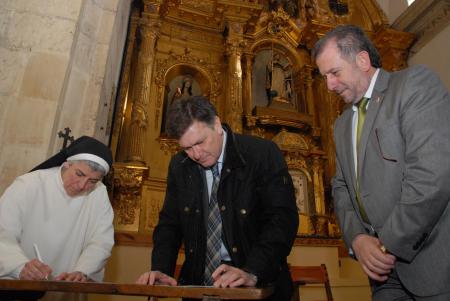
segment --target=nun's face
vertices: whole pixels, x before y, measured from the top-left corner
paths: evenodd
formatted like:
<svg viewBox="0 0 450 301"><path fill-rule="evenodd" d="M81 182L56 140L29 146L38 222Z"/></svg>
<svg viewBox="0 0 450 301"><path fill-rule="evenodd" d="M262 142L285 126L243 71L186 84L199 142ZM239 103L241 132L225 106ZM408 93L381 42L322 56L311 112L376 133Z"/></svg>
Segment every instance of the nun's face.
<svg viewBox="0 0 450 301"><path fill-rule="evenodd" d="M64 188L67 194L71 197L75 197L84 194L86 194L93 190L98 182L101 181L103 174L99 171L93 171L90 166L83 162L65 162L62 171L62 179Z"/></svg>

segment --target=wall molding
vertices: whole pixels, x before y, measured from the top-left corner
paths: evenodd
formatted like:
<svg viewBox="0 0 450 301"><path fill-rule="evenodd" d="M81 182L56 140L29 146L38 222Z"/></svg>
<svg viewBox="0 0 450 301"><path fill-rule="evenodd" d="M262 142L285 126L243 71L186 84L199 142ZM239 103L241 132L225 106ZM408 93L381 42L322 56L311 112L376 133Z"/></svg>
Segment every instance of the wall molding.
<svg viewBox="0 0 450 301"><path fill-rule="evenodd" d="M410 55L416 54L419 50L450 24L450 0L415 0L395 21L391 27L397 30L409 32L415 34L416 40L413 44L410 50Z"/></svg>

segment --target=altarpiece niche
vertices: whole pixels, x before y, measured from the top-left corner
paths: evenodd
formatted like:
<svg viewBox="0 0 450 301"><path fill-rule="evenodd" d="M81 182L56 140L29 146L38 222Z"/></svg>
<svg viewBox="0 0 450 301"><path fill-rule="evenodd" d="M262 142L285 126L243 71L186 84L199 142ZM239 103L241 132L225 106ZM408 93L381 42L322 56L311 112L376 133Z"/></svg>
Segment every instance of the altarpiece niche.
<svg viewBox="0 0 450 301"><path fill-rule="evenodd" d="M173 103L177 101L181 101L191 96L198 96L202 95L202 92L200 86L194 77L190 74L182 74L174 77L166 86L164 97L163 108L162 112L161 133L162 135L165 134L167 123L167 117L168 109Z"/></svg>
<svg viewBox="0 0 450 301"><path fill-rule="evenodd" d="M296 111L304 111L304 106L297 103L297 94L294 88L292 71L293 67L292 63L283 55L272 50L262 50L255 55L252 71L252 93L253 97L252 106L276 106L277 103L281 108Z"/></svg>

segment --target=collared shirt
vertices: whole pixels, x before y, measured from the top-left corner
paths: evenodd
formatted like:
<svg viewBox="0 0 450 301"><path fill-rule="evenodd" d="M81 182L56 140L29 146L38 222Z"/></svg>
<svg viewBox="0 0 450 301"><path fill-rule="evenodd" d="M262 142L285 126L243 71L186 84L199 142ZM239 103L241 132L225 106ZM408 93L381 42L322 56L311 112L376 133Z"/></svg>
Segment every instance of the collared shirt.
<svg viewBox="0 0 450 301"><path fill-rule="evenodd" d="M227 134L225 130L223 130L224 135L223 136L222 150L220 155L218 161L217 160L219 174L221 174L221 171L223 166L223 162L225 151L226 144L227 138ZM212 182L213 184L213 177L212 172L209 168L207 169L206 170L206 175L208 190L208 196L212 195L211 194Z"/></svg>
<svg viewBox="0 0 450 301"><path fill-rule="evenodd" d="M354 113L353 112L352 125L352 138L354 161L355 171L355 175L357 172L357 152L356 141L358 118L358 109L357 105L353 104L352 109ZM371 97L374 87L377 78L380 70L379 67L374 74L372 78L368 88L364 95L364 97L369 98L369 100L367 104L366 109L367 110L371 102Z"/></svg>
<svg viewBox="0 0 450 301"><path fill-rule="evenodd" d="M219 174L221 174L221 172L223 165L225 151L227 138L227 133L225 129L223 131L224 135L223 136L222 150L221 153L217 162L218 166ZM206 169L206 177L208 189L208 196L210 197L212 188L213 178L212 172L210 169ZM222 241L220 252L222 260L227 261L231 261L231 258L225 246Z"/></svg>

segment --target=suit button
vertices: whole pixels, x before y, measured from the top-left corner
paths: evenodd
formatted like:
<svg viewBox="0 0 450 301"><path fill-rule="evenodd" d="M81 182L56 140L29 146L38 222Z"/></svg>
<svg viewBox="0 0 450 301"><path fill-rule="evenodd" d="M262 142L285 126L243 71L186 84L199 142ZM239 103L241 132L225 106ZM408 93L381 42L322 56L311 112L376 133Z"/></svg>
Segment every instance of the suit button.
<svg viewBox="0 0 450 301"><path fill-rule="evenodd" d="M221 211L225 211L226 210L226 206L224 205L221 206Z"/></svg>
<svg viewBox="0 0 450 301"><path fill-rule="evenodd" d="M194 251L192 248L188 251L191 253L195 252Z"/></svg>
<svg viewBox="0 0 450 301"><path fill-rule="evenodd" d="M227 173L230 173L231 171L228 167L226 170Z"/></svg>
<svg viewBox="0 0 450 301"><path fill-rule="evenodd" d="M190 208L186 206L185 208L184 206L184 212L188 213L190 210Z"/></svg>
<svg viewBox="0 0 450 301"><path fill-rule="evenodd" d="M233 247L232 250L233 253L237 253L238 251L237 247Z"/></svg>
<svg viewBox="0 0 450 301"><path fill-rule="evenodd" d="M195 211L197 214L201 212L199 211L201 210L197 209Z"/></svg>
<svg viewBox="0 0 450 301"><path fill-rule="evenodd" d="M247 213L245 209L241 209L240 212L242 215L246 215L246 213Z"/></svg>

